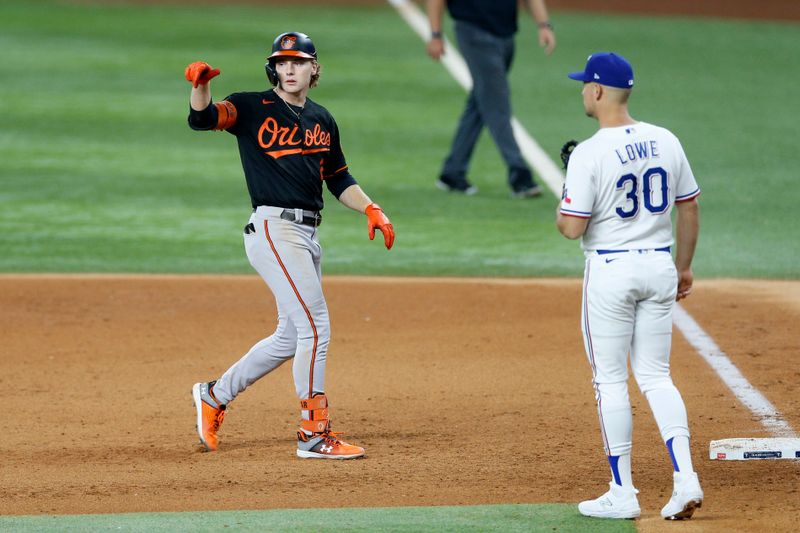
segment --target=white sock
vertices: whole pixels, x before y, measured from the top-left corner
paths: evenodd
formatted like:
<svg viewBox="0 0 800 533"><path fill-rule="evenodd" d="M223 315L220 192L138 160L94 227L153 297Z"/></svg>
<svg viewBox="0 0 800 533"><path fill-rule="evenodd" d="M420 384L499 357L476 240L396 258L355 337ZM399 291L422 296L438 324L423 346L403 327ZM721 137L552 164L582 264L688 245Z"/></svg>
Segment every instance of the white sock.
<svg viewBox="0 0 800 533"><path fill-rule="evenodd" d="M619 456L609 456L608 458L612 473L613 482L618 485L623 487L633 489L631 458L631 454L627 453Z"/></svg>
<svg viewBox="0 0 800 533"><path fill-rule="evenodd" d="M692 461L690 452L689 439L687 436L677 436L670 439L666 443L673 463L673 467L676 472L685 473L693 473L693 468Z"/></svg>

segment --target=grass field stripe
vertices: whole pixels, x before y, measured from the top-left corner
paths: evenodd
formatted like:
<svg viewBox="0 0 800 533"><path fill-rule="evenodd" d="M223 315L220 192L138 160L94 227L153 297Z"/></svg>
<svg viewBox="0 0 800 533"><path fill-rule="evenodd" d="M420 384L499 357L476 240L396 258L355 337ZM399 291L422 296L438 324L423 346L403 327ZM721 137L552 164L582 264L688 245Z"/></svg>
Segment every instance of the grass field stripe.
<svg viewBox="0 0 800 533"><path fill-rule="evenodd" d="M636 533L635 522L626 520L604 520L599 522L579 515L573 504L557 503L553 504L521 504L408 507L243 510L227 511L135 513L48 516L44 515L0 516L0 530L21 533L48 531L112 531L137 533L144 531L151 533L238 531L268 531L272 533L293 533L308 531L331 533L345 531L412 533L432 531L453 533L494 531L506 533L551 533L555 531L567 531L571 533Z"/></svg>
<svg viewBox="0 0 800 533"><path fill-rule="evenodd" d="M752 386L713 340L680 305L676 304L673 318L677 327L732 391L737 399L761 419L763 425L777 436L794 436L793 430L772 405L759 391ZM512 116L512 128L523 155L556 196L560 196L564 175L530 135L516 118ZM419 7L406 0L387 0L425 43L430 35L430 28L426 17ZM441 62L461 86L468 91L472 86L472 81L465 62L455 47L445 38L446 54L442 56Z"/></svg>
<svg viewBox="0 0 800 533"><path fill-rule="evenodd" d="M676 304L673 314L673 319L676 326L687 340L714 370L733 393L738 400L760 419L761 423L776 437L796 437L795 432L788 423L767 398L751 385L729 358L714 341L688 313L680 305Z"/></svg>
<svg viewBox="0 0 800 533"><path fill-rule="evenodd" d="M522 125L516 117L512 117L511 123L514 134L523 156L550 189L557 198L561 196L564 174ZM430 27L426 16L417 5L405 0L387 0L425 43L430 38ZM472 86L472 80L464 60L456 48L448 39L444 38L446 52L441 58L441 62L454 78L468 92Z"/></svg>

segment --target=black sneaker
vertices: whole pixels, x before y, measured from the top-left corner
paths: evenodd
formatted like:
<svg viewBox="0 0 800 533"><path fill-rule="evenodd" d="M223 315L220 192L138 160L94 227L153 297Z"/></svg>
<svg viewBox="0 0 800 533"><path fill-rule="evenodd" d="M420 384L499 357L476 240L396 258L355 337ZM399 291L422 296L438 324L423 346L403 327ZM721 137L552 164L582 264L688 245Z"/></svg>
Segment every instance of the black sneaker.
<svg viewBox="0 0 800 533"><path fill-rule="evenodd" d="M509 169L509 180L512 190L511 198L534 198L542 195L543 191L534 181L532 172L527 168L513 168Z"/></svg>
<svg viewBox="0 0 800 533"><path fill-rule="evenodd" d="M442 175L436 182L436 186L441 189L450 192L462 193L466 195L473 195L478 192L478 188L470 183L464 178L458 179Z"/></svg>
<svg viewBox="0 0 800 533"><path fill-rule="evenodd" d="M537 197L542 196L543 192L540 186L535 184L531 186L523 187L515 190L511 193L512 198L533 198Z"/></svg>

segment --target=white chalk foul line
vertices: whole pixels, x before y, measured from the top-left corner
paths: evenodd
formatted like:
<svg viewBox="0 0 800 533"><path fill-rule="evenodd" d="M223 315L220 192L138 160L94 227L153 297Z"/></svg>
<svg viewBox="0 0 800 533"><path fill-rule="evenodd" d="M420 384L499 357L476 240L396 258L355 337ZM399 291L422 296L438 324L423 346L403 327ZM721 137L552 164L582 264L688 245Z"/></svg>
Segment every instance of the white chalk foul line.
<svg viewBox="0 0 800 533"><path fill-rule="evenodd" d="M768 399L755 388L748 381L715 342L688 313L680 305L676 305L673 314L674 323L688 341L714 370L733 393L737 399L759 418L761 422L774 436L791 438L796 436L794 431Z"/></svg>
<svg viewBox="0 0 800 533"><path fill-rule="evenodd" d="M673 317L675 325L688 341L708 363L733 393L738 400L760 419L762 424L777 437L795 437L794 431L777 410L759 391L752 386L714 341L680 305L676 304ZM512 116L512 126L515 137L526 160L541 177L556 197L560 197L564 174L516 118ZM431 34L427 18L418 6L406 0L387 0L425 43ZM459 84L468 92L472 86L472 80L464 59L450 41L445 38L445 52L440 61Z"/></svg>

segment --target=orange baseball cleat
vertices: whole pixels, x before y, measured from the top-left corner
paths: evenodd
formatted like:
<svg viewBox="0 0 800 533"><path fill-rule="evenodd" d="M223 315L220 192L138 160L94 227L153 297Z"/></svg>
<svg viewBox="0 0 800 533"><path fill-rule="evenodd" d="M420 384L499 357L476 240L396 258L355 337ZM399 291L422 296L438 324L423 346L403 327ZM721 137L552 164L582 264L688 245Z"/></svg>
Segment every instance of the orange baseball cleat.
<svg viewBox="0 0 800 533"><path fill-rule="evenodd" d="M224 419L226 406L219 404L213 394L212 389L215 381L207 383L196 383L192 389L192 393L197 415L196 428L201 442L207 451L215 451L218 447L218 430Z"/></svg>
<svg viewBox="0 0 800 533"><path fill-rule="evenodd" d="M301 458L336 459L351 459L362 457L365 452L363 448L349 444L339 439L336 433L328 429L323 433L308 435L302 431L298 431L298 443L297 456Z"/></svg>

